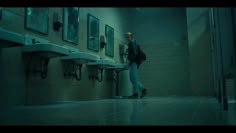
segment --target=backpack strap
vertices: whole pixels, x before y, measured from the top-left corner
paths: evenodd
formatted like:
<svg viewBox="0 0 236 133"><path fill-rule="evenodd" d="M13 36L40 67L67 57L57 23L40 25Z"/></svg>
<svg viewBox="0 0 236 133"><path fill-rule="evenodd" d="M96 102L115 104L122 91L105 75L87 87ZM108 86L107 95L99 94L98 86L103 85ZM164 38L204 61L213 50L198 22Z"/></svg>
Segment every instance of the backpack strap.
<svg viewBox="0 0 236 133"><path fill-rule="evenodd" d="M132 40L133 42L132 43L132 47L134 51L134 54L137 55L138 51L138 46L136 42L136 40Z"/></svg>

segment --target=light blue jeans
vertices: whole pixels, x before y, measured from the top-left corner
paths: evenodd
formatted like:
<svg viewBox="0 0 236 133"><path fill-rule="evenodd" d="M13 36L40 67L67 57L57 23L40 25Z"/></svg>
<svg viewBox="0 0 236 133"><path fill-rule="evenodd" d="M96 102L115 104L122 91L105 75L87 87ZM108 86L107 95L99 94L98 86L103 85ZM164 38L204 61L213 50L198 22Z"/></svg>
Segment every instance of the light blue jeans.
<svg viewBox="0 0 236 133"><path fill-rule="evenodd" d="M133 62L133 63L130 64L130 71L129 69L130 80L133 86L134 92L134 93L138 93L144 89L142 84L139 80L138 75L138 68L137 64Z"/></svg>

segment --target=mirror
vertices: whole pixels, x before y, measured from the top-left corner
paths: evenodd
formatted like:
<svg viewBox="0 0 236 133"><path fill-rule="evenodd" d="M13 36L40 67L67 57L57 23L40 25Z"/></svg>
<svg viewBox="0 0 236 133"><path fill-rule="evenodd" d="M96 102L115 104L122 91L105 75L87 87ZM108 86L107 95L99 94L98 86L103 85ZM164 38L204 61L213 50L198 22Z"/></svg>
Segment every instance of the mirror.
<svg viewBox="0 0 236 133"><path fill-rule="evenodd" d="M88 26L87 29L87 48L91 50L98 51L99 49L99 45L100 47L99 42L99 19L95 17L90 14L88 14L88 19L87 23L88 21L87 26Z"/></svg>
<svg viewBox="0 0 236 133"><path fill-rule="evenodd" d="M75 7L71 7L69 8L64 8L63 11L63 40L68 41L66 42L70 42L74 44L78 44L78 39L79 23L79 8Z"/></svg>
<svg viewBox="0 0 236 133"><path fill-rule="evenodd" d="M25 28L30 30L38 32L44 34L48 34L49 17L49 8L26 8L25 13Z"/></svg>
<svg viewBox="0 0 236 133"><path fill-rule="evenodd" d="M107 43L105 49L105 54L112 57L114 56L114 30L111 26L107 25L105 25L105 34L107 41Z"/></svg>

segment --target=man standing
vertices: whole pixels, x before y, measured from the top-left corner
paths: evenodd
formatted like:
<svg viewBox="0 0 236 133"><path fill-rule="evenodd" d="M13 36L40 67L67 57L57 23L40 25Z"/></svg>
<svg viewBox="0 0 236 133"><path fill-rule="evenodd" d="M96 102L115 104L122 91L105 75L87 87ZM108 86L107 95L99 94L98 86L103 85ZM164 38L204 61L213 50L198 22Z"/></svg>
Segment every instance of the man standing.
<svg viewBox="0 0 236 133"><path fill-rule="evenodd" d="M139 68L137 61L136 63L136 58L138 50L138 47L136 41L133 37L133 34L131 32L127 32L125 35L127 41L128 47L128 56L129 64L130 72L129 70L130 80L131 82L134 90L134 94L131 96L129 97L134 98L138 98L139 96L140 91L141 93L140 97L142 98L146 95L147 91L143 86L141 82L139 81L138 74L138 66Z"/></svg>

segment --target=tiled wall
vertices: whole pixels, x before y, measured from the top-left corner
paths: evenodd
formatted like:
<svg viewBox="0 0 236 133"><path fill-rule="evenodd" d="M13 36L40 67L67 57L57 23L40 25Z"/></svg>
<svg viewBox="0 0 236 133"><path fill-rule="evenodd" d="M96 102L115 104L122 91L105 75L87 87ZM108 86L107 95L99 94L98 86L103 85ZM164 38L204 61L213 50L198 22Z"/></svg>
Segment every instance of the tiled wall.
<svg viewBox="0 0 236 133"><path fill-rule="evenodd" d="M4 49L1 49L0 55L1 71L1 82L1 96L0 105L13 105L36 104L52 103L61 101L76 100L83 100L107 98L114 94L114 82L106 80L106 73L104 76L104 82L99 82L94 80L88 79L88 74L91 70L84 66L82 69L82 81L77 81L74 79L65 79L63 76L63 71L62 64L59 58L51 59L48 66L48 75L46 79L41 79L39 75L31 75L26 81L23 59L21 53L21 48L8 48ZM56 33L53 29L52 20L53 13L59 13L59 20L62 21L63 8L49 8L49 35L43 35L30 31L24 29L24 20L25 8L3 8L3 13L2 19L0 22L0 27L23 34L30 34L47 39L51 42L60 45L67 45L78 48L81 51L93 53L102 56L100 57L105 57L105 49L101 49L98 53L87 49L87 13L90 13L100 19L100 35L105 35L105 24L107 24L114 28L115 32L114 59L118 64L120 62L119 51L119 44L124 44L123 33L128 30L127 15L123 13L127 9L121 8L80 8L79 38L78 45L73 45L62 40L62 30Z"/></svg>
<svg viewBox="0 0 236 133"><path fill-rule="evenodd" d="M141 67L140 68L140 79L149 91L148 95L151 96L168 96L172 95L185 96L191 95L189 87L190 86L189 81L189 77L188 56L188 52L187 54L188 49L185 42L185 44L176 45L174 44L165 44L151 45L143 46L143 50L147 52L147 61L143 63Z"/></svg>
<svg viewBox="0 0 236 133"><path fill-rule="evenodd" d="M146 8L146 10L141 10L137 12L135 17L135 21L140 23L136 23L135 27L140 27L133 29L136 39L146 53L147 59L142 65L139 70L139 76L141 81L148 90L148 96L162 96L177 95L182 96L191 95L190 84L189 62L188 59L188 51L187 32L186 13L185 8Z"/></svg>

